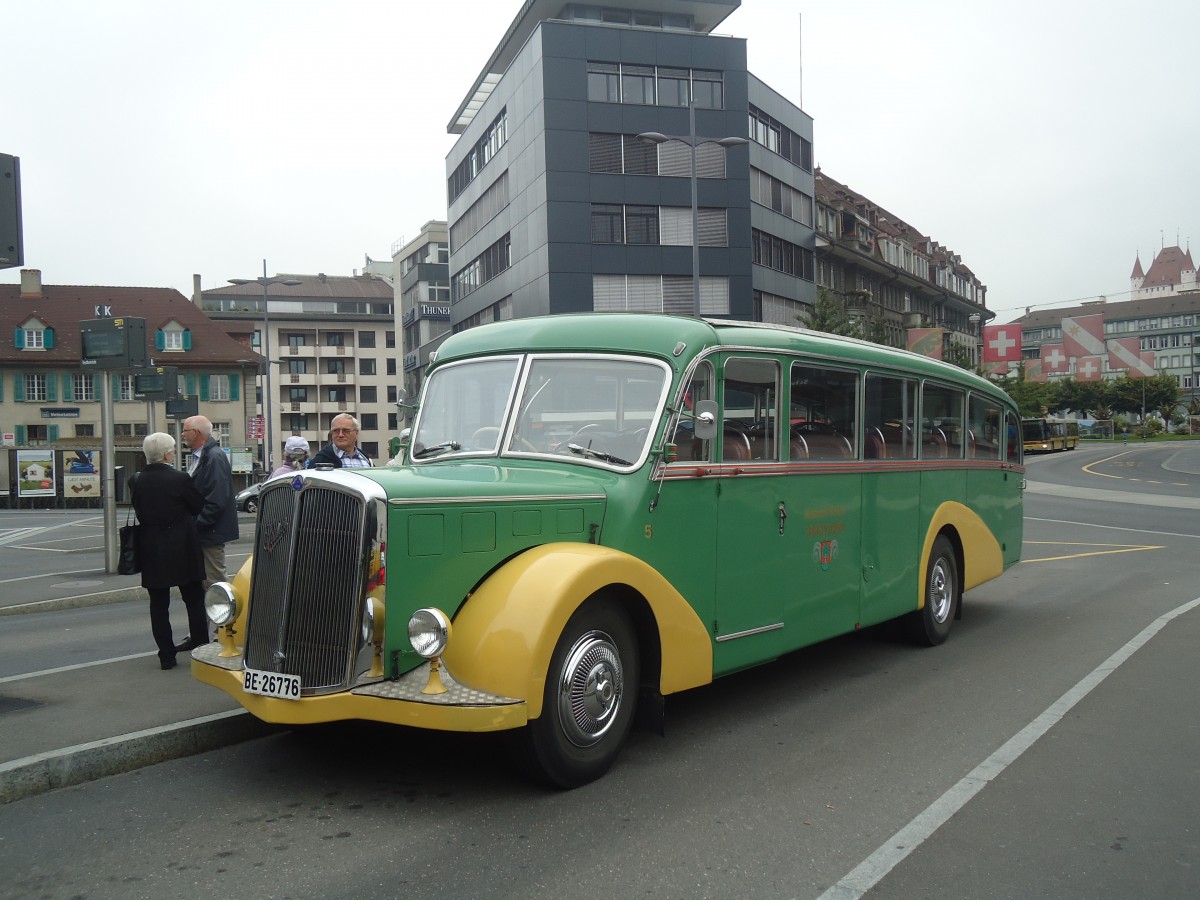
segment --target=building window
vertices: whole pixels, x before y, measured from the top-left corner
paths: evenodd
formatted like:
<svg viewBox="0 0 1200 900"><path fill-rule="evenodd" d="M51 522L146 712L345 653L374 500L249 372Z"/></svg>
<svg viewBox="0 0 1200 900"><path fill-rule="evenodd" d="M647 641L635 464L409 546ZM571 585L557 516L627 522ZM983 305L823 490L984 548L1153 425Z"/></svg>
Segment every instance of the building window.
<svg viewBox="0 0 1200 900"><path fill-rule="evenodd" d="M342 359L326 359L326 373L334 375L345 375L345 361Z"/></svg>
<svg viewBox="0 0 1200 900"><path fill-rule="evenodd" d="M287 360L287 372L291 375L302 375L307 374L307 360L302 359L296 360Z"/></svg>
<svg viewBox="0 0 1200 900"><path fill-rule="evenodd" d="M208 400L215 401L227 401L231 399L230 390L230 377L227 375L211 375L208 381Z"/></svg>
<svg viewBox="0 0 1200 900"><path fill-rule="evenodd" d="M752 230L752 247L753 263L790 275L812 281L814 272L814 255L812 250L788 242L766 232L756 229Z"/></svg>
<svg viewBox="0 0 1200 900"><path fill-rule="evenodd" d="M24 331L24 345L23 349L30 350L45 350L44 333L44 329L40 328L26 328Z"/></svg>
<svg viewBox="0 0 1200 900"><path fill-rule="evenodd" d="M587 65L587 99L592 102L617 103L687 107L689 98L689 88L698 108L723 109L723 75L720 71L589 61ZM629 16L627 11L618 10L619 15Z"/></svg>
<svg viewBox="0 0 1200 900"><path fill-rule="evenodd" d="M118 399L122 401L131 401L135 399L135 375L119 375L119 395Z"/></svg>
<svg viewBox="0 0 1200 900"><path fill-rule="evenodd" d="M484 167L507 141L507 126L506 109L502 109L485 132L448 179L448 202L452 203L479 174Z"/></svg>
<svg viewBox="0 0 1200 900"><path fill-rule="evenodd" d="M218 440L219 445L223 448L230 446L231 422L213 422L213 429L212 436Z"/></svg>
<svg viewBox="0 0 1200 900"><path fill-rule="evenodd" d="M326 332L326 346L335 347L340 347L345 346L345 335L341 332Z"/></svg>
<svg viewBox="0 0 1200 900"><path fill-rule="evenodd" d="M90 402L96 400L95 391L95 376L89 373L72 375L72 387L75 400L83 402Z"/></svg>
<svg viewBox="0 0 1200 900"><path fill-rule="evenodd" d="M95 425L91 424L76 424L75 429L75 437L95 437Z"/></svg>
<svg viewBox="0 0 1200 900"><path fill-rule="evenodd" d="M309 427L307 414L291 414L289 417L289 430L294 433L306 431Z"/></svg>
<svg viewBox="0 0 1200 900"><path fill-rule="evenodd" d="M377 388L373 386L362 386L359 391L359 402L362 404L373 404L377 402Z"/></svg>
<svg viewBox="0 0 1200 900"><path fill-rule="evenodd" d="M392 376L396 375L396 360L393 356L386 359L386 374Z"/></svg>
<svg viewBox="0 0 1200 900"><path fill-rule="evenodd" d="M47 398L47 376L43 374L26 374L24 377L24 397L27 402L46 402Z"/></svg>
<svg viewBox="0 0 1200 900"><path fill-rule="evenodd" d="M623 218L623 208L621 204L593 204L591 214L591 234L593 243L624 243Z"/></svg>
<svg viewBox="0 0 1200 900"><path fill-rule="evenodd" d="M508 269L511 263L510 235L506 234L456 273L451 279L452 302L462 299L503 271Z"/></svg>
<svg viewBox="0 0 1200 900"><path fill-rule="evenodd" d="M388 330L385 334L385 348L390 349L394 349L396 346L396 332L393 330Z"/></svg>
<svg viewBox="0 0 1200 900"><path fill-rule="evenodd" d="M167 351L181 351L184 349L183 330L168 330L164 329L163 334L164 344L163 349Z"/></svg>
<svg viewBox="0 0 1200 900"><path fill-rule="evenodd" d="M626 225L627 243L632 244L642 244L657 245L659 241L658 208L653 206L631 206L626 206Z"/></svg>
<svg viewBox="0 0 1200 900"><path fill-rule="evenodd" d="M359 375L376 375L376 360L373 358L364 358L359 360Z"/></svg>
<svg viewBox="0 0 1200 900"><path fill-rule="evenodd" d="M374 413L363 413L360 422L362 430L366 431L378 429L378 414Z"/></svg>
<svg viewBox="0 0 1200 900"><path fill-rule="evenodd" d="M616 311L640 311L691 314L696 306L692 276L622 275L593 275L593 310L597 312ZM729 278L702 276L700 280L700 311L702 315L729 315Z"/></svg>
<svg viewBox="0 0 1200 900"><path fill-rule="evenodd" d="M372 331L360 331L358 334L358 347L364 349L374 349L376 346L376 334Z"/></svg>

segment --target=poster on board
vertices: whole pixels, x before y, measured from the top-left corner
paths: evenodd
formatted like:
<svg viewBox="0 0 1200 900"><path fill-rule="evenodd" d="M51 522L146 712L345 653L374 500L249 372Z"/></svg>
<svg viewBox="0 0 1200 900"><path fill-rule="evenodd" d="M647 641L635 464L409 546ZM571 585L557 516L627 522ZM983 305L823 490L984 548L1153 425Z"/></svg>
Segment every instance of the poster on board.
<svg viewBox="0 0 1200 900"><path fill-rule="evenodd" d="M17 476L18 496L22 498L31 497L56 497L56 491L53 450L48 449L17 450Z"/></svg>

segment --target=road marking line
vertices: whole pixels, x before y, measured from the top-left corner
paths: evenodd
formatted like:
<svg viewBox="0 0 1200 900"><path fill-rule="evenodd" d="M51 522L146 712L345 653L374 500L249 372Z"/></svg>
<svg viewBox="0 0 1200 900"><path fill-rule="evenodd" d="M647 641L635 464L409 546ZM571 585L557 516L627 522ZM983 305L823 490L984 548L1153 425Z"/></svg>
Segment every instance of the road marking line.
<svg viewBox="0 0 1200 900"><path fill-rule="evenodd" d="M22 680L51 675L87 668L94 666L143 658L156 655L158 651L148 651L135 654L83 663L9 676L0 677L0 684L8 683Z"/></svg>
<svg viewBox="0 0 1200 900"><path fill-rule="evenodd" d="M858 900L876 885L932 835L990 782L997 778L1028 749L1087 695L1148 642L1172 620L1200 606L1199 597L1159 617L1087 675L1043 712L879 847L875 852L822 894L817 900Z"/></svg>

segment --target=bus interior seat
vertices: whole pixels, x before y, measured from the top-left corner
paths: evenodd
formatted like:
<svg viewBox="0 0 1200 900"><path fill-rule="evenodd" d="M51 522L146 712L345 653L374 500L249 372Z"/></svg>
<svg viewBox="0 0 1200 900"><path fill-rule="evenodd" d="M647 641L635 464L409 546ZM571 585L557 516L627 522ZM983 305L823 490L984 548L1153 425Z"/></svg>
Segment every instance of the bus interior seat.
<svg viewBox="0 0 1200 900"><path fill-rule="evenodd" d="M789 460L801 460L810 458L809 446L804 436L794 433L791 438L789 456Z"/></svg>
<svg viewBox="0 0 1200 900"><path fill-rule="evenodd" d="M808 458L817 459L848 459L853 458L853 447L845 436L836 432L827 432L825 433L810 433L803 438L806 442Z"/></svg>
<svg viewBox="0 0 1200 900"><path fill-rule="evenodd" d="M944 432L941 428L935 426L930 432L926 434L922 449L923 453L926 458L946 458L948 455L948 441Z"/></svg>
<svg viewBox="0 0 1200 900"><path fill-rule="evenodd" d="M865 457L869 459L883 459L887 458L887 445L881 430L877 427L873 426L869 426L866 430L864 447Z"/></svg>
<svg viewBox="0 0 1200 900"><path fill-rule="evenodd" d="M752 459L750 444L746 434L740 431L729 429L725 429L723 433L722 452L724 461L748 461Z"/></svg>

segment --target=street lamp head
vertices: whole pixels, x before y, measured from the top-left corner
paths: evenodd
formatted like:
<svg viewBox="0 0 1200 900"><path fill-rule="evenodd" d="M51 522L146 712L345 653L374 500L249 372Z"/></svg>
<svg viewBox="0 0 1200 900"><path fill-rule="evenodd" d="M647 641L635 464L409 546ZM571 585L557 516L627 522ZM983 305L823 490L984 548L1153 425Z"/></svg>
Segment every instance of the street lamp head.
<svg viewBox="0 0 1200 900"><path fill-rule="evenodd" d="M637 135L637 139L650 143L659 144L665 143L672 139L664 134L657 132L644 132Z"/></svg>
<svg viewBox="0 0 1200 900"><path fill-rule="evenodd" d="M748 144L749 143L748 139L740 137L734 137L724 137L714 142L719 145L726 148Z"/></svg>

